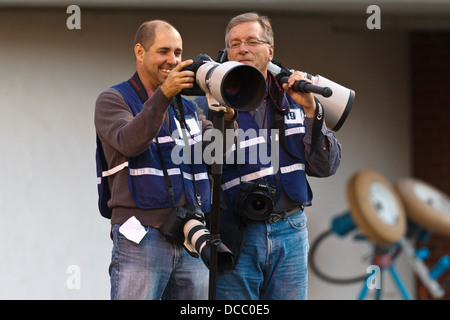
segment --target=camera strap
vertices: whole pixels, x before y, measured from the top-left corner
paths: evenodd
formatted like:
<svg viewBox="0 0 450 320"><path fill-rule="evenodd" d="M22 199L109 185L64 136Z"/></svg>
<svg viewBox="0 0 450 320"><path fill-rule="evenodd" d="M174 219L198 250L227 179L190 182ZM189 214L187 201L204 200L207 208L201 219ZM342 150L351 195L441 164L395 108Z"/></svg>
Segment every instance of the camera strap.
<svg viewBox="0 0 450 320"><path fill-rule="evenodd" d="M173 186L171 183L166 166L160 149L160 145L158 139L159 138L155 138L156 142L158 151L158 153L163 170L164 178L166 186L166 187L170 196L174 207L175 207L174 193Z"/></svg>
<svg viewBox="0 0 450 320"><path fill-rule="evenodd" d="M284 95L284 92L278 83L273 77L272 73L269 73L269 90L269 99L267 99L270 109L271 129L278 129L279 134L279 138L280 144L283 148L288 154L290 156L294 158L298 158L290 152L286 144L285 125L285 116L289 111L289 103ZM285 100L286 107L282 108L282 99L286 99Z"/></svg>
<svg viewBox="0 0 450 320"><path fill-rule="evenodd" d="M279 130L279 134L280 144L283 148L291 157L298 158L289 151L286 144L285 135L285 116L289 111L289 102L284 109L279 105L282 105L282 99L286 99L283 91L277 81L271 81L272 74L269 72L269 97L268 102L271 107L271 128L275 128ZM314 98L316 103L316 108L312 131L311 146L311 151L309 155L310 158L315 150L319 140L324 119L324 110L318 99Z"/></svg>
<svg viewBox="0 0 450 320"><path fill-rule="evenodd" d="M184 142L186 147L189 147L189 143L188 139L186 135L186 132L190 132L189 127L186 122L181 94L179 94L174 98L173 102L174 110L177 118L180 123L182 130L181 129ZM193 165L191 164L190 166L191 170L192 180L194 188L196 201L198 206L201 206L201 199L200 194L197 188L195 178L195 173L193 169Z"/></svg>
<svg viewBox="0 0 450 320"><path fill-rule="evenodd" d="M139 77L137 72L135 72L133 76L128 81L128 82L132 87L133 88L143 104L148 100L148 95L143 84L142 83Z"/></svg>
<svg viewBox="0 0 450 320"><path fill-rule="evenodd" d="M177 118L182 128L182 133L185 146L189 146L187 137L185 133L188 126L187 125L185 119L183 106L181 98L181 95L177 95L173 100L174 110ZM164 175L165 184L169 194L172 200L173 205L175 208L175 204L173 186L171 183L165 163L160 149L160 145L158 139L156 138L156 142L158 151ZM198 206L201 206L201 198L196 185L195 180L195 174L193 171L193 165L190 166L196 201Z"/></svg>

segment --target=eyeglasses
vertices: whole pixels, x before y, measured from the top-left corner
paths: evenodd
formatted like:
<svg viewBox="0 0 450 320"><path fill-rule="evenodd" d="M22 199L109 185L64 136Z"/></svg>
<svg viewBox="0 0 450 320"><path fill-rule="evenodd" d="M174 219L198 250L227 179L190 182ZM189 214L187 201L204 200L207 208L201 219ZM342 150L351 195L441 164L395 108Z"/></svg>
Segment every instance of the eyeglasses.
<svg viewBox="0 0 450 320"><path fill-rule="evenodd" d="M234 41L227 47L230 49L236 49L240 48L241 44L244 44L247 48L251 47L255 47L261 44L268 44L269 46L269 42L262 40L256 39L253 39L242 42L243 41Z"/></svg>

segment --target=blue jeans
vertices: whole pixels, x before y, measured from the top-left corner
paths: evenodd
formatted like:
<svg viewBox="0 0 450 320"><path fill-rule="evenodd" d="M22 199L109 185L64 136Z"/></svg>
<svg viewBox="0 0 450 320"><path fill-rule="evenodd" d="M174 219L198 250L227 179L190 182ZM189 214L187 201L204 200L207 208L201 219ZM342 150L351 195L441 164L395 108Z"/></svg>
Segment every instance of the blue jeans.
<svg viewBox="0 0 450 320"><path fill-rule="evenodd" d="M291 216L271 224L263 222L250 222L247 227L243 246L237 265L234 270L225 270L224 275L217 276L216 296L218 300L299 300L305 300L307 296L308 275L307 270L307 258L309 250L308 232L306 227L307 217L303 211L299 211Z"/></svg>
<svg viewBox="0 0 450 320"><path fill-rule="evenodd" d="M113 246L111 263L109 268L111 284L111 299L125 299L129 300L146 299L157 300L161 299L174 300L208 300L209 271L200 258L191 257L184 247L166 241L157 229L149 227L145 237L137 244L125 238L119 231L120 225L113 225L112 229L113 235Z"/></svg>

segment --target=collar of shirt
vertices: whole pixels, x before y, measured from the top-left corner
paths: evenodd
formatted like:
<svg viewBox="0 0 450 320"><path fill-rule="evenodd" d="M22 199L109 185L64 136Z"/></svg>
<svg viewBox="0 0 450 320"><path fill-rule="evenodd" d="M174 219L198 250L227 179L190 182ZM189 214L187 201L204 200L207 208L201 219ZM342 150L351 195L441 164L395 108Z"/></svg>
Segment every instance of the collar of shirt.
<svg viewBox="0 0 450 320"><path fill-rule="evenodd" d="M249 111L251 115L252 115L258 125L261 129L266 129L267 127L267 122L266 124L267 118L267 100L265 99L254 109Z"/></svg>
<svg viewBox="0 0 450 320"><path fill-rule="evenodd" d="M144 87L148 96L148 98L149 100L152 96L153 95L153 91L144 84L143 85Z"/></svg>

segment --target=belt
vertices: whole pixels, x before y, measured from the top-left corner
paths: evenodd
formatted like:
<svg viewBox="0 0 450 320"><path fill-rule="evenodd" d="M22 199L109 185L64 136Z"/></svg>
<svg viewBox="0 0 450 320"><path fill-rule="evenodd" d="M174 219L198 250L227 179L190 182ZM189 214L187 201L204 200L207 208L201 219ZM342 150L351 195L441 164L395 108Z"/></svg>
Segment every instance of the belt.
<svg viewBox="0 0 450 320"><path fill-rule="evenodd" d="M302 204L294 208L283 212L277 213L273 213L268 216L265 222L269 224L272 224L280 220L288 217L300 211L300 210L303 211L305 206L305 205Z"/></svg>

